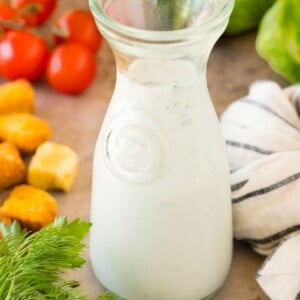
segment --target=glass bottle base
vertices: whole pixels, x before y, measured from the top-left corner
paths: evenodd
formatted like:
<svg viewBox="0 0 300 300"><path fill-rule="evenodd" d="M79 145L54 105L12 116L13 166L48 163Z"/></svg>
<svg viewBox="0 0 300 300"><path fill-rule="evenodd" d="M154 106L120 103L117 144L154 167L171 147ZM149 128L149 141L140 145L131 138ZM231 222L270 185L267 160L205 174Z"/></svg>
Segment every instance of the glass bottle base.
<svg viewBox="0 0 300 300"><path fill-rule="evenodd" d="M199 299L200 300L212 300L215 296L219 290L219 289L215 291L209 295L203 298Z"/></svg>
<svg viewBox="0 0 300 300"><path fill-rule="evenodd" d="M217 293L218 293L219 289L217 289L217 290L213 292L207 296L205 296L204 298L200 298L196 300L213 300ZM132 300L130 299L123 298L115 294L114 294L116 298L116 300ZM105 291L109 292L111 291L107 290ZM139 299L142 300L144 299ZM186 300L185 298L184 300Z"/></svg>

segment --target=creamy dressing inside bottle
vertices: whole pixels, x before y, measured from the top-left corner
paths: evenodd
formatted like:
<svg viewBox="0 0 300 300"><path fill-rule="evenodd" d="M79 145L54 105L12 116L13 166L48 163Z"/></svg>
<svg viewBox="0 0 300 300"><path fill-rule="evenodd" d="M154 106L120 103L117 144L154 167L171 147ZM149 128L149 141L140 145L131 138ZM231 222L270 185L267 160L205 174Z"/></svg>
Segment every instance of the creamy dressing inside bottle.
<svg viewBox="0 0 300 300"><path fill-rule="evenodd" d="M106 288L129 300L199 300L213 293L222 285L229 270L232 252L232 233L229 172L224 143L221 137L217 118L207 90L205 78L199 74L193 64L186 59L165 61L153 60L137 60L132 63L126 72L118 73L116 87L97 142L94 159L91 217L92 225L90 244L90 251L93 268L97 277Z"/></svg>

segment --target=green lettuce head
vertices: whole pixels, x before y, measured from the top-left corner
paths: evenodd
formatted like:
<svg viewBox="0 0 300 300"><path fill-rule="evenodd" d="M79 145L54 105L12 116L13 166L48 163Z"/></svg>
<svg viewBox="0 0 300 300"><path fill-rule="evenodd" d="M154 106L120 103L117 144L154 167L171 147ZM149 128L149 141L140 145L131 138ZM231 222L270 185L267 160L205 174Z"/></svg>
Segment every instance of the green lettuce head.
<svg viewBox="0 0 300 300"><path fill-rule="evenodd" d="M261 57L267 60L270 65L273 69L291 82L300 82L300 4L299 0L278 0L275 4L266 14L261 22L256 42L256 48Z"/></svg>
<svg viewBox="0 0 300 300"><path fill-rule="evenodd" d="M235 0L235 5L232 13L230 18L228 26L225 32L228 35L233 35L242 33L250 30L256 28L266 11L273 5L276 0Z"/></svg>

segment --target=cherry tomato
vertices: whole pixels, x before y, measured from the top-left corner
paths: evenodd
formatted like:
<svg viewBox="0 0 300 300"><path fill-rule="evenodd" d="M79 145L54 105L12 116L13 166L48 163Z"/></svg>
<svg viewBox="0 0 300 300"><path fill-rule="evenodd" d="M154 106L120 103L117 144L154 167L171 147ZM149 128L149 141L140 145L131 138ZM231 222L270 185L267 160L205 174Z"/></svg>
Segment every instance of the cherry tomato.
<svg viewBox="0 0 300 300"><path fill-rule="evenodd" d="M55 9L57 4L57 0L14 0L14 3L20 14L22 19L25 21L28 26L35 27L42 24L43 23L47 20L48 20L51 15Z"/></svg>
<svg viewBox="0 0 300 300"><path fill-rule="evenodd" d="M17 11L11 6L8 3L4 2L0 2L0 20L2 21L13 20L16 16Z"/></svg>
<svg viewBox="0 0 300 300"><path fill-rule="evenodd" d="M78 43L72 43L64 43L58 46L52 53L47 66L46 75L48 83L55 89L61 92L69 94L76 94L81 92L84 90L90 85L94 78L96 73L96 62L93 53L86 47Z"/></svg>
<svg viewBox="0 0 300 300"><path fill-rule="evenodd" d="M7 22L5 21L14 21L17 15L17 11L11 6L8 3L4 2L0 2L0 22L1 24L1 21ZM7 29L5 25L3 26L0 24L0 28Z"/></svg>
<svg viewBox="0 0 300 300"><path fill-rule="evenodd" d="M99 32L97 28L93 17L91 13L87 11L83 10L72 10L61 16L56 22L56 26L57 32L61 32L61 35L56 33L56 39L58 43L62 41L77 42L82 44L89 48L92 52L97 52L102 42L102 37Z"/></svg>
<svg viewBox="0 0 300 300"><path fill-rule="evenodd" d="M20 78L25 78L32 81L37 79L43 72L47 64L48 55L49 53L47 44L44 39L29 32L24 31L10 30L5 34L3 39L0 40L0 73L8 79L13 80Z"/></svg>

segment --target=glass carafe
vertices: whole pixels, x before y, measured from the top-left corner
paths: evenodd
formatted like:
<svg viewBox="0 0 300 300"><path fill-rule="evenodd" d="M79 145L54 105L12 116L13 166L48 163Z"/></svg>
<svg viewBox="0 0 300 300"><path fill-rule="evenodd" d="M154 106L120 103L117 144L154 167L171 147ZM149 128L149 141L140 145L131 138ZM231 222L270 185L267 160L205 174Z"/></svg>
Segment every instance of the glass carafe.
<svg viewBox="0 0 300 300"><path fill-rule="evenodd" d="M217 117L208 92L206 78L206 65L212 47L225 28L233 5L233 0L200 0L196 1L170 0L121 0L117 1L90 0L90 5L99 29L110 45L116 58L117 72L115 89L100 132L94 155L91 213L92 228L90 238L90 252L92 265L96 276L104 286L122 298L130 300L189 300L210 299L223 284L230 266L232 254L232 228L229 171L225 146L221 136Z"/></svg>

